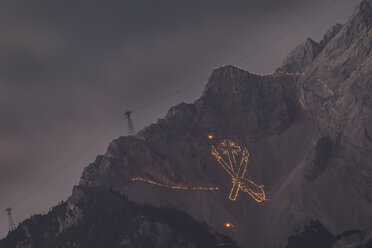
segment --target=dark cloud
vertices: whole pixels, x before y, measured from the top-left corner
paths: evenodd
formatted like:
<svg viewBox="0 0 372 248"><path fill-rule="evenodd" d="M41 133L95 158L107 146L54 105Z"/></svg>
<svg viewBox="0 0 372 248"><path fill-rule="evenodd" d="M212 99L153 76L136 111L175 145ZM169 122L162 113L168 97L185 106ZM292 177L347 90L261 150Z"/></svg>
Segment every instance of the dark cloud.
<svg viewBox="0 0 372 248"><path fill-rule="evenodd" d="M269 41L273 40L305 20L323 10L332 1L266 0L225 1L220 0L162 1L40 1L9 1L0 1L0 211L14 202L18 202L14 209L15 219L19 221L33 213L44 211L53 204L68 196L73 185L77 183L82 169L92 161L95 155L104 153L109 141L118 136L127 134L124 121L113 127L125 109L132 109L176 90L209 74L217 65L233 63ZM326 29L337 22L345 22L358 0L340 0L322 14L315 17L304 26L239 64L250 71L258 73L274 71L288 51L309 36L318 41ZM139 129L163 116L170 106L183 101L191 102L200 96L204 84L199 84L179 94L168 98L133 114L135 126ZM0 221L0 236L6 232L7 224L4 212ZM49 181L50 175L61 166L68 166ZM26 199L25 194L32 188L41 188ZM103 138L95 142L104 133Z"/></svg>

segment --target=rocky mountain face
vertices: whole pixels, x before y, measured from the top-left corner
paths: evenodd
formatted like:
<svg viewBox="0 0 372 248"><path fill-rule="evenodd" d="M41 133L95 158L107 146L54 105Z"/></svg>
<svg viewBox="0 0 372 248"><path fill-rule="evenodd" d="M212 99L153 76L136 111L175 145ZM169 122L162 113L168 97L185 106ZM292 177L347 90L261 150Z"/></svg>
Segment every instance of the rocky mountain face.
<svg viewBox="0 0 372 248"><path fill-rule="evenodd" d="M297 46L284 60L278 71L294 73L303 73L306 69L327 45L329 41L333 39L339 32L344 25L336 24L331 28L327 31L322 40L318 43L314 41L310 38L307 38L305 42Z"/></svg>
<svg viewBox="0 0 372 248"><path fill-rule="evenodd" d="M94 162L85 168L78 186L74 187L71 197L44 216L34 216L19 225L17 229L0 242L0 247L226 247L297 248L301 247L372 248L372 98L372 0L363 0L347 24L335 26L328 31L321 42L317 43L309 39L289 54L278 71L270 75L256 75L233 66L225 66L214 70L200 99L191 105L183 103L171 108L166 116L133 136L120 137L110 144L105 155L98 156ZM245 147L249 152L249 162L244 175L245 181L252 191L243 192L243 182L235 202L228 198L234 182L232 177L211 152L213 147L219 148L225 139L233 141L228 148L235 149L236 155ZM261 201L254 200L255 191L261 184L265 194ZM227 162L226 152L220 154Z"/></svg>

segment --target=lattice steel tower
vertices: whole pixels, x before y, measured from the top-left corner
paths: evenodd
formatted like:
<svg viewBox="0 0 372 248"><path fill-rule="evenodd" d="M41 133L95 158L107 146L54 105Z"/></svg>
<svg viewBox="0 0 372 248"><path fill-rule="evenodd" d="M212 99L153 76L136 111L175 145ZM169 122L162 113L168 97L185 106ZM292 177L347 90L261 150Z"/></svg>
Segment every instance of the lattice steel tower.
<svg viewBox="0 0 372 248"><path fill-rule="evenodd" d="M9 231L11 231L15 230L15 226L11 211L12 211L12 208L7 208L6 211L8 216L9 222Z"/></svg>
<svg viewBox="0 0 372 248"><path fill-rule="evenodd" d="M128 125L128 134L130 135L134 135L136 134L133 123L131 117L131 113L133 112L129 111L126 111L124 114L127 119Z"/></svg>

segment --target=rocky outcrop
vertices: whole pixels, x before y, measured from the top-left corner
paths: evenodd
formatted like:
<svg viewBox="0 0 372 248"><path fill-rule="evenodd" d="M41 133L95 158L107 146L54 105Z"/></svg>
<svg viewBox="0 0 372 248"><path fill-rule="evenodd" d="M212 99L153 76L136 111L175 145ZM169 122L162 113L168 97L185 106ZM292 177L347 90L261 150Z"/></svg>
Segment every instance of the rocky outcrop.
<svg viewBox="0 0 372 248"><path fill-rule="evenodd" d="M371 192L372 168L370 164L372 144L368 134L372 124L371 114L372 100L371 96L372 78L371 74L372 62L371 52L372 48L372 1L362 1L350 20L327 45L310 66L299 80L300 88L300 101L308 117L321 133L327 133L333 141L340 140L339 158L338 167L347 177L347 181L356 187L363 198L371 202Z"/></svg>
<svg viewBox="0 0 372 248"><path fill-rule="evenodd" d="M307 68L314 60L326 46L330 40L334 38L340 31L343 25L337 24L331 28L327 31L322 40L318 43L309 38L307 38L305 42L299 45L292 51L289 54L283 61L281 66L277 70L279 71L293 73L303 73Z"/></svg>
<svg viewBox="0 0 372 248"><path fill-rule="evenodd" d="M309 160L311 157L312 161L309 163L309 167L308 167L306 172L305 173L305 178L311 181L314 181L322 172L326 170L326 168L330 161L332 157L335 144L332 144L332 142L329 137L321 137L317 142L315 148L309 154Z"/></svg>
<svg viewBox="0 0 372 248"><path fill-rule="evenodd" d="M309 38L308 37L304 43L299 45L286 57L282 63L282 64L278 70L280 71L294 73L298 72L299 73L303 73L307 67L315 59L317 55L321 52L322 48L318 43Z"/></svg>
<svg viewBox="0 0 372 248"><path fill-rule="evenodd" d="M225 66L214 71L205 89L201 98L195 103L198 113L195 117L195 124L209 131L223 133L230 130L238 134L260 135L261 136L279 134L285 131L299 115L299 106L295 82L298 76L294 75L284 75L279 73L268 76L259 76L232 66ZM209 120L213 120L212 124Z"/></svg>

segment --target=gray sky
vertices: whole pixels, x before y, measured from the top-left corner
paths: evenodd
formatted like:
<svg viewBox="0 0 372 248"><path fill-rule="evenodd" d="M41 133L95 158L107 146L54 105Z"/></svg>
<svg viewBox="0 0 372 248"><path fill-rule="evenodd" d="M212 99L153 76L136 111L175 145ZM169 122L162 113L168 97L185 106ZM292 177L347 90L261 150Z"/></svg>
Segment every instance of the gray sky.
<svg viewBox="0 0 372 248"><path fill-rule="evenodd" d="M184 87L210 74L214 67L224 64L236 64L254 73L264 73L274 71L287 53L307 37L319 41L326 30L336 23L345 23L357 4L359 0L340 0L324 10L334 0L267 0L223 1L219 0L157 1L99 1L1 0L0 6L0 197L0 238L7 233L8 225L4 209L9 206L14 206L14 218L17 223L35 213L45 212L59 201L64 200L70 195L73 185L77 184L83 168L93 161L96 155L104 154L110 141L119 136L128 134L122 114L126 109L133 109ZM206 81L133 113L133 120L137 130L161 118L171 106L181 102L192 102L200 96ZM241 62L235 62L302 23L310 17L314 18L270 46ZM61 166L67 168L58 171Z"/></svg>

